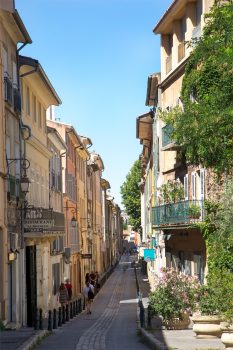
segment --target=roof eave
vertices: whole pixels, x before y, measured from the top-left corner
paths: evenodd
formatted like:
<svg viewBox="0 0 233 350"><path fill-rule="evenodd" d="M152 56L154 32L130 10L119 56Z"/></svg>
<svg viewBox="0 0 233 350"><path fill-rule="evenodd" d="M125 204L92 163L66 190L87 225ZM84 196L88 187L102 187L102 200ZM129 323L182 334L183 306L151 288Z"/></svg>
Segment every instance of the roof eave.
<svg viewBox="0 0 233 350"><path fill-rule="evenodd" d="M32 40L22 20L17 10L15 8L15 10L12 14L15 21L22 34L25 39L25 41L23 42L30 44L32 43Z"/></svg>
<svg viewBox="0 0 233 350"><path fill-rule="evenodd" d="M36 69L36 70L39 74L41 78L51 93L55 100L53 104L58 106L59 105L62 103L54 88L48 78L45 72L39 62L39 61L30 57L20 55L19 58L20 66L26 65L32 67Z"/></svg>

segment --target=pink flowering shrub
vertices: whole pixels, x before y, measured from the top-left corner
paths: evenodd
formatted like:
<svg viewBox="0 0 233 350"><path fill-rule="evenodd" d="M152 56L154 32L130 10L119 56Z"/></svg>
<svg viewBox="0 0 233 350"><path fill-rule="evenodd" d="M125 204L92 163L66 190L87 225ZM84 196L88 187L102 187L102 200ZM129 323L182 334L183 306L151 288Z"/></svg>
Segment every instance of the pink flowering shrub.
<svg viewBox="0 0 233 350"><path fill-rule="evenodd" d="M162 268L162 277L158 278L156 287L154 291L149 295L149 303L153 312L158 315L163 317L163 321L167 321L174 317L182 318L183 313L191 313L195 310L197 303L198 297L198 293L200 285L198 279L194 277L182 274L172 269Z"/></svg>

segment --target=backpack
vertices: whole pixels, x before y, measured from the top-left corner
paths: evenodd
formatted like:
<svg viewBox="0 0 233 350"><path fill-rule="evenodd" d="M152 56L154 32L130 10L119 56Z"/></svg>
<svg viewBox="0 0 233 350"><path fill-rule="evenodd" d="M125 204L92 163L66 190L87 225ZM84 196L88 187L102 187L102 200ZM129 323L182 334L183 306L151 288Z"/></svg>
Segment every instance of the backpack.
<svg viewBox="0 0 233 350"><path fill-rule="evenodd" d="M90 300L94 299L94 294L91 288L89 288L88 293L88 299Z"/></svg>

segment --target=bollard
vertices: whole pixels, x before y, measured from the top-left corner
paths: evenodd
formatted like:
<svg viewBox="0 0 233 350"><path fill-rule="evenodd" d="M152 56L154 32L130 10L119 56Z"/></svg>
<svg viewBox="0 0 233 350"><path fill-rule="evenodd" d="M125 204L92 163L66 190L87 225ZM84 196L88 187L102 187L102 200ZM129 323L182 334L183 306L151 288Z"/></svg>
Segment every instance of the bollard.
<svg viewBox="0 0 233 350"><path fill-rule="evenodd" d="M52 314L51 310L49 310L48 315L48 330L51 331L52 331Z"/></svg>
<svg viewBox="0 0 233 350"><path fill-rule="evenodd" d="M57 329L57 311L55 308L53 311L53 329Z"/></svg>
<svg viewBox="0 0 233 350"><path fill-rule="evenodd" d="M65 315L66 319L66 322L70 321L69 320L69 306L70 305L66 304L65 312L66 316Z"/></svg>
<svg viewBox="0 0 233 350"><path fill-rule="evenodd" d="M43 330L43 324L42 313L42 309L39 309L39 329L42 330Z"/></svg>
<svg viewBox="0 0 233 350"><path fill-rule="evenodd" d="M34 328L35 330L39 330L39 313L37 307L35 310L35 315Z"/></svg>
<svg viewBox="0 0 233 350"><path fill-rule="evenodd" d="M145 312L144 307L142 302L141 300L139 304L140 310L140 324L141 328L144 328L145 324Z"/></svg>
<svg viewBox="0 0 233 350"><path fill-rule="evenodd" d="M76 308L75 301L73 301L73 317L77 316L76 315Z"/></svg>
<svg viewBox="0 0 233 350"><path fill-rule="evenodd" d="M66 316L65 307L63 304L62 309L62 324L65 324L66 322Z"/></svg>
<svg viewBox="0 0 233 350"><path fill-rule="evenodd" d="M152 314L152 310L150 305L148 305L147 312L147 327L150 328L151 328L151 322Z"/></svg>
<svg viewBox="0 0 233 350"><path fill-rule="evenodd" d="M77 316L79 312L78 305L78 301L76 299L75 304L76 314Z"/></svg>
<svg viewBox="0 0 233 350"><path fill-rule="evenodd" d="M69 305L70 313L70 319L74 318L73 317L73 306L71 301Z"/></svg>
<svg viewBox="0 0 233 350"><path fill-rule="evenodd" d="M62 311L61 307L59 307L58 312L58 327L61 327L62 325Z"/></svg>
<svg viewBox="0 0 233 350"><path fill-rule="evenodd" d="M85 297L83 300L83 305L82 309L85 310ZM82 306L82 301L81 304Z"/></svg>
<svg viewBox="0 0 233 350"><path fill-rule="evenodd" d="M82 311L82 301L80 297L79 302L79 313L83 312Z"/></svg>

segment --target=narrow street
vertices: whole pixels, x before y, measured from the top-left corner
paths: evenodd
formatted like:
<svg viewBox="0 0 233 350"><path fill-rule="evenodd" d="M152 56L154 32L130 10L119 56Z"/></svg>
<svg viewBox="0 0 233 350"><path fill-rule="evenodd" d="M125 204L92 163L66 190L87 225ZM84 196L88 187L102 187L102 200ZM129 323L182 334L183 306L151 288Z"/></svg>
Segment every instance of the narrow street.
<svg viewBox="0 0 233 350"><path fill-rule="evenodd" d="M137 300L134 270L131 266L131 262L132 258L125 256L95 298L92 310L92 314L88 315L84 312L75 319L70 322L65 324L62 328L55 330L53 334L44 340L36 349L39 350L51 350L55 349L68 350L116 350L120 349L129 350L140 350L147 349L146 345L142 343L141 339L137 334Z"/></svg>

